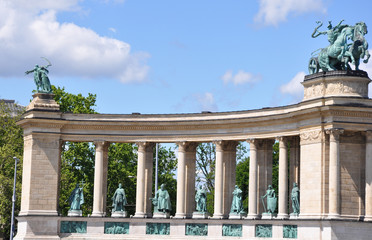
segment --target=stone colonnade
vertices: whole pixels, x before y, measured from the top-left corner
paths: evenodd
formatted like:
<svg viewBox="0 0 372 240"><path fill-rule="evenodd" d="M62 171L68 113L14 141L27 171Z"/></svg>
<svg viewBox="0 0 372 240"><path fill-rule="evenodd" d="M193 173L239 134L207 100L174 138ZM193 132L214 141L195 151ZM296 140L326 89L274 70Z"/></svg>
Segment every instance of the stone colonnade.
<svg viewBox="0 0 372 240"><path fill-rule="evenodd" d="M42 136L38 134L31 134L24 138L25 149L24 154L23 182L21 211L19 215L57 215L58 193L60 166L61 141L57 135ZM247 139L250 147L249 194L248 219L258 219L263 211L260 198L265 192L268 185L272 183L272 148L275 139ZM236 152L237 141L213 141L216 145L215 193L214 212L213 218L227 218L230 210L233 189L235 184ZM300 137L296 136L274 138L279 142L279 179L278 206L278 218L284 219L289 218L288 199L293 182L299 183L300 173L306 171L305 169L300 170ZM177 142L179 149L176 213L175 218L190 218L195 208L195 175L196 149L198 142ZM149 199L152 195L153 157L153 148L156 143L146 142L137 142L138 148L137 190L136 197L136 211L134 217L143 218L152 216L152 205ZM331 219L340 218L341 210L341 192L340 137L345 130L334 128L323 131L329 136L328 199L328 212L325 212L325 216ZM94 196L92 217L102 217L106 215L107 178L108 142L96 142L94 192ZM372 131L365 131L365 195L364 204L365 208L364 221L372 221ZM42 179L36 178L38 172L43 172ZM291 149L288 160L288 141ZM304 213L303 218L308 217Z"/></svg>
<svg viewBox="0 0 372 240"><path fill-rule="evenodd" d="M262 212L262 203L259 198L265 194L268 185L272 183L272 159L274 139L250 139L246 141L250 144L249 200L248 219L259 219ZM236 148L239 141L214 141L216 148L215 185L214 214L212 218L221 219L228 218L230 210L236 175ZM191 218L194 210L195 212L195 190L196 148L199 143L193 142L177 142L178 148L177 197L175 218ZM152 195L153 155L153 148L156 143L144 142L137 142L138 150L137 184L136 195L136 205L135 218L143 218L152 216L152 205L150 199ZM292 152L289 161L290 163L291 181L298 183L299 177L299 137L279 137L279 177L279 216L284 219L288 217L288 174L287 139L290 139ZM102 217L106 215L107 176L108 142L95 142L96 147L95 168L93 209L91 217Z"/></svg>

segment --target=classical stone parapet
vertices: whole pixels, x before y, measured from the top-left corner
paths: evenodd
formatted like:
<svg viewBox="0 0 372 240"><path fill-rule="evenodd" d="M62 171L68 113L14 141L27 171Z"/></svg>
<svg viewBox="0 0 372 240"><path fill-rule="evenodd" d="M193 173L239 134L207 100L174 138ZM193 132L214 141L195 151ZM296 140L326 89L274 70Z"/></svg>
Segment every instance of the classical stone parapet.
<svg viewBox="0 0 372 240"><path fill-rule="evenodd" d="M303 101L325 97L339 96L344 97L349 97L368 98L368 84L372 81L368 78L368 74L365 72L360 70L358 71L339 71L321 72L305 76L304 81L301 83L304 87L304 96Z"/></svg>
<svg viewBox="0 0 372 240"><path fill-rule="evenodd" d="M40 93L36 93L33 95L33 99L31 103L26 107L26 111L34 110L59 111L60 109L60 107L54 99L55 94Z"/></svg>

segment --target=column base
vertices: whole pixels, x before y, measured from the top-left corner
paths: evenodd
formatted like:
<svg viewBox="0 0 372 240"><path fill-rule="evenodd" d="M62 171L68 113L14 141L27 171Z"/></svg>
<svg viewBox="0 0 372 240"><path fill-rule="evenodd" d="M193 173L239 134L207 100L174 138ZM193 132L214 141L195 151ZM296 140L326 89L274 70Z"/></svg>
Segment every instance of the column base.
<svg viewBox="0 0 372 240"><path fill-rule="evenodd" d="M274 213L262 213L262 218L260 219L266 220L264 219L270 220L276 218L276 214Z"/></svg>
<svg viewBox="0 0 372 240"><path fill-rule="evenodd" d="M141 212L136 212L134 216L131 217L134 218L146 218L149 216L145 213Z"/></svg>
<svg viewBox="0 0 372 240"><path fill-rule="evenodd" d="M364 221L368 222L372 222L372 215L367 215L364 217Z"/></svg>
<svg viewBox="0 0 372 240"><path fill-rule="evenodd" d="M289 219L289 215L288 214L278 213L277 218L278 219Z"/></svg>
<svg viewBox="0 0 372 240"><path fill-rule="evenodd" d="M212 218L211 216L211 219L226 219L227 217L225 215L221 214L214 214Z"/></svg>
<svg viewBox="0 0 372 240"><path fill-rule="evenodd" d="M250 220L260 219L260 215L256 214L249 214L244 218L247 219L252 219Z"/></svg>
<svg viewBox="0 0 372 240"><path fill-rule="evenodd" d="M340 214L334 213L330 213L329 215L328 213L327 219L339 219L340 218Z"/></svg>
<svg viewBox="0 0 372 240"><path fill-rule="evenodd" d="M186 219L187 217L188 216L184 213L176 213L174 217L172 218L179 219Z"/></svg>
<svg viewBox="0 0 372 240"><path fill-rule="evenodd" d="M99 212L92 212L91 216L89 217L104 217L105 215L105 213Z"/></svg>

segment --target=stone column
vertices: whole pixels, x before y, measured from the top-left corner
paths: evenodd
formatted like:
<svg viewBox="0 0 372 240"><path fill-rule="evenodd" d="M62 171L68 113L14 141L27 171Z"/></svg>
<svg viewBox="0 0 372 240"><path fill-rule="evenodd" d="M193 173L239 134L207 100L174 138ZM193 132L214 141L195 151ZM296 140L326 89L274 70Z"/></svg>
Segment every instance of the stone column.
<svg viewBox="0 0 372 240"><path fill-rule="evenodd" d="M260 198L262 196L266 194L266 191L268 187L268 185L272 185L272 175L273 153L273 145L275 141L272 139L264 139L260 141L262 142L262 144L258 144L257 155L257 161L258 169L257 178L258 185L257 183L258 188L257 193L257 202L258 214L260 214L264 212L264 207Z"/></svg>
<svg viewBox="0 0 372 240"><path fill-rule="evenodd" d="M288 214L288 167L287 146L287 139L284 137L278 137L277 139L279 142L279 177L278 175L279 181L279 194L278 215L277 217L281 219L285 219L289 217Z"/></svg>
<svg viewBox="0 0 372 240"><path fill-rule="evenodd" d="M215 141L216 147L216 156L215 179L215 186L214 213L213 218L220 219L227 218L230 211L231 204L232 200L232 195L231 195L235 185L236 169L236 147L238 143L234 141Z"/></svg>
<svg viewBox="0 0 372 240"><path fill-rule="evenodd" d="M155 143L143 142L139 142L135 144L137 144L138 148L138 154L137 177L136 200L136 211L134 217L139 218L152 217L152 207L150 199L152 196L152 185L153 163L153 148L155 145Z"/></svg>
<svg viewBox="0 0 372 240"><path fill-rule="evenodd" d="M178 158L177 181L177 196L176 213L174 218L182 218L191 217L195 200L195 169L196 153L196 149L197 143L179 142L181 143L177 143L178 147Z"/></svg>
<svg viewBox="0 0 372 240"><path fill-rule="evenodd" d="M300 151L299 142L299 137L291 137L290 140L290 170L289 168L290 173L289 180L290 178L289 188L290 190L293 186L293 183L297 183L299 187L299 168L300 164L299 160L299 149Z"/></svg>
<svg viewBox="0 0 372 240"><path fill-rule="evenodd" d="M249 200L248 213L247 218L250 219L254 219L258 218L258 214L257 201L258 198L257 193L257 150L258 140L254 139L250 139L246 141L250 144L250 150L249 181Z"/></svg>
<svg viewBox="0 0 372 240"><path fill-rule="evenodd" d="M325 132L330 135L329 156L329 211L328 218L340 218L340 167L339 144L339 135L343 133L344 129L329 129Z"/></svg>
<svg viewBox="0 0 372 240"><path fill-rule="evenodd" d="M364 221L372 221L372 131L367 131L366 134L366 147L365 168L365 177L366 181L365 194L365 216Z"/></svg>
<svg viewBox="0 0 372 240"><path fill-rule="evenodd" d="M60 177L60 168L61 142L59 134L52 134L46 133L40 134L35 133L24 136L23 170L22 177L22 184L21 207L19 214L19 216L28 216L32 215L45 216L57 216L58 196L58 189Z"/></svg>
<svg viewBox="0 0 372 240"><path fill-rule="evenodd" d="M93 204L93 208L92 217L104 217L105 213L107 186L107 171L108 153L108 149L109 143L101 141L103 142L95 142L96 151L95 152L95 158L94 181L94 189ZM105 177L105 172L106 174L106 180Z"/></svg>

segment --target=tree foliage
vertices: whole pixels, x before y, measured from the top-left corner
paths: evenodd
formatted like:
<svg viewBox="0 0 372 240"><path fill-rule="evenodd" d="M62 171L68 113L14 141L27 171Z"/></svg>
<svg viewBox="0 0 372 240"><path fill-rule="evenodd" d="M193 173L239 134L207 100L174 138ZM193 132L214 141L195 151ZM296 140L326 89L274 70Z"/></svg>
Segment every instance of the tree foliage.
<svg viewBox="0 0 372 240"><path fill-rule="evenodd" d="M15 165L15 161L12 157L16 157L21 160L17 166L17 175L16 194L17 196L15 206L15 213L18 214L20 207L20 196L21 190L22 168L23 144L23 132L21 127L16 125L16 122L21 118L21 113L13 117L10 109L7 105L0 101L0 232L3 232L6 240L10 234L11 212L12 206L13 184Z"/></svg>

